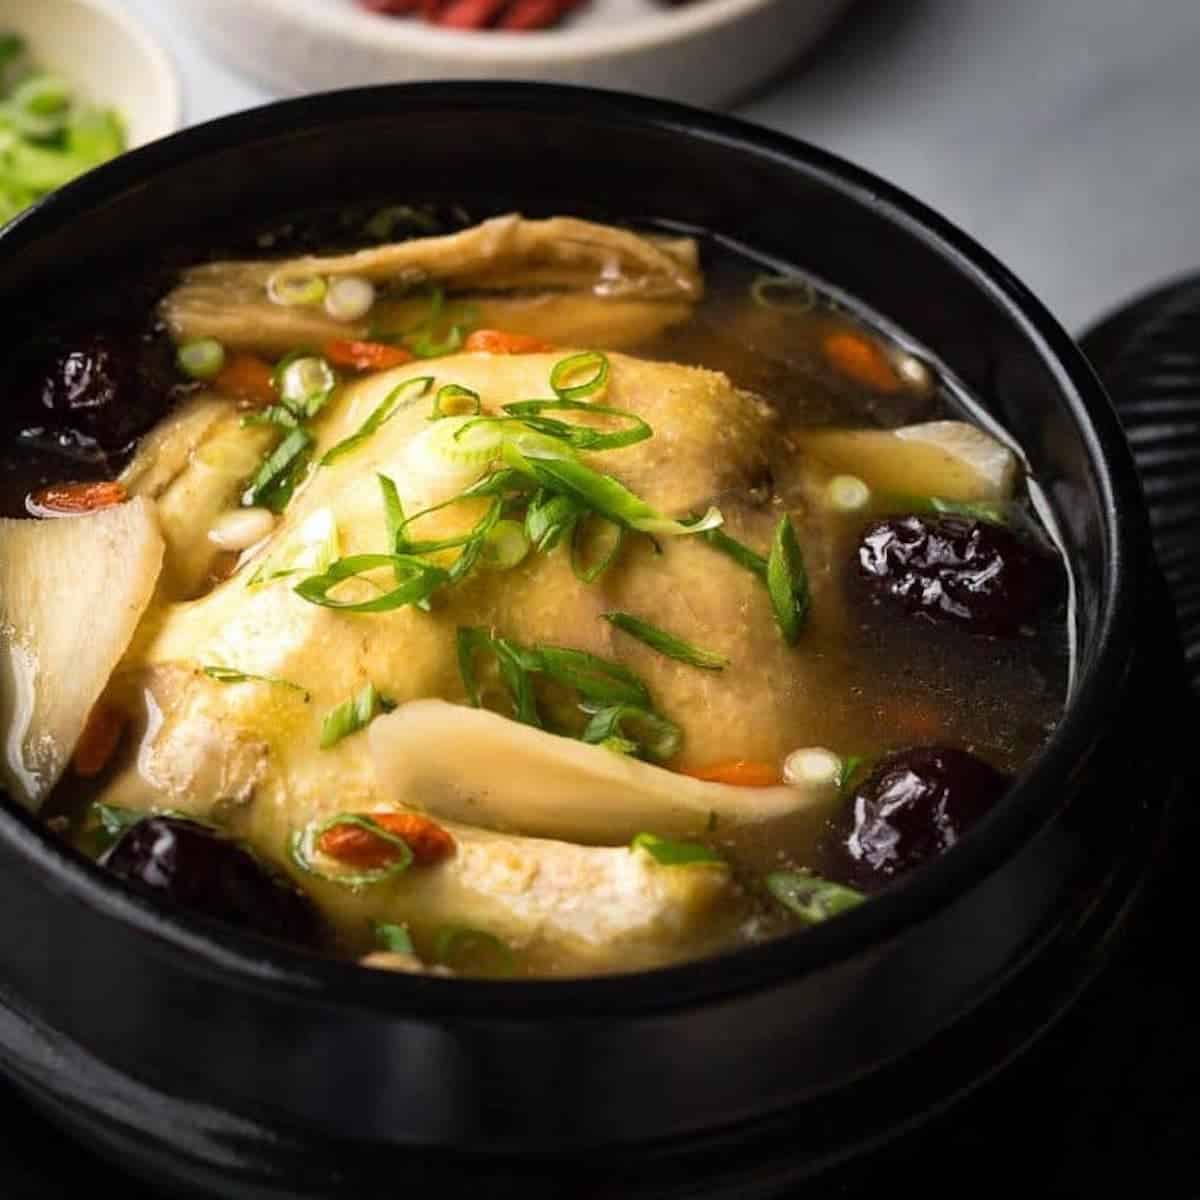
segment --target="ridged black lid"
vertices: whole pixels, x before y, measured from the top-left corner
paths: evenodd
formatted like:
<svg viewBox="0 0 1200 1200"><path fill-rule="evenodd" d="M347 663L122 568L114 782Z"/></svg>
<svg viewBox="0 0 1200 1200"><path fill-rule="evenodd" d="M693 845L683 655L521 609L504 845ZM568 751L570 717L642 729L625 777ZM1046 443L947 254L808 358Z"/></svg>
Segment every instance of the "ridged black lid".
<svg viewBox="0 0 1200 1200"><path fill-rule="evenodd" d="M1149 504L1156 551L1174 599L1191 683L1200 690L1200 278L1192 278L1162 288L1117 311L1083 336L1080 343L1107 387L1127 432Z"/></svg>

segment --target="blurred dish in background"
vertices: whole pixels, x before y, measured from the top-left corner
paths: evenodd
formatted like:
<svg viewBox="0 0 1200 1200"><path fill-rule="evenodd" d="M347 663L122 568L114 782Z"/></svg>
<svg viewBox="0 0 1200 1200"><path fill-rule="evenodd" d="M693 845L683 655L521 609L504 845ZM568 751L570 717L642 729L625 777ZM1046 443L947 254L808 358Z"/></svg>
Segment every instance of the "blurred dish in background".
<svg viewBox="0 0 1200 1200"><path fill-rule="evenodd" d="M0 225L38 199L126 149L161 137L179 127L179 91L173 67L160 47L120 9L102 0L0 0Z"/></svg>
<svg viewBox="0 0 1200 1200"><path fill-rule="evenodd" d="M408 19L387 19L355 0L184 0L182 6L214 52L238 69L283 92L296 93L375 83L447 79L528 79L614 88L702 104L727 104L787 65L824 33L849 0L590 0L576 4L553 29L472 28ZM412 9L464 21L495 8L494 18L516 15L528 23L532 10L511 1L387 0L390 10Z"/></svg>

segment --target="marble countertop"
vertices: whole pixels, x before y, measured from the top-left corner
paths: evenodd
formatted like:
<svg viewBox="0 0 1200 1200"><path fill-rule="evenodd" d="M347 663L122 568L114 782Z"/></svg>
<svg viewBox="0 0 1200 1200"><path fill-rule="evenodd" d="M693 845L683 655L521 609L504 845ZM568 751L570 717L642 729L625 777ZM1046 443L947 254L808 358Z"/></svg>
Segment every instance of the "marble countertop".
<svg viewBox="0 0 1200 1200"><path fill-rule="evenodd" d="M842 24L820 47L737 109L740 115L818 144L879 173L944 213L1005 261L1072 330L1080 330L1135 294L1166 279L1200 268L1200 6L1190 0L856 0ZM161 38L181 70L188 122L197 122L268 101L270 92L215 61L195 42L176 0L124 0Z"/></svg>

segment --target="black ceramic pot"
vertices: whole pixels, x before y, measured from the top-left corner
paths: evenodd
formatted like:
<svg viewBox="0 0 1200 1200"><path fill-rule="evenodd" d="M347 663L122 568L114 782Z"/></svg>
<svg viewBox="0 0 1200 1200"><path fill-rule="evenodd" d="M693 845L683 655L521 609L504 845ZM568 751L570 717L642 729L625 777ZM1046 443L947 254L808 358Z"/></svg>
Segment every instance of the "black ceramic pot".
<svg viewBox="0 0 1200 1200"><path fill-rule="evenodd" d="M58 1120L151 1178L199 1186L221 1196L383 1197L415 1188L472 1186L482 1196L770 1195L906 1129L994 1073L1055 1019L1103 960L1148 864L1174 783L1163 744L1183 708L1179 658L1131 458L1107 399L1068 335L1000 264L940 218L886 184L818 150L732 120L618 95L527 85L453 84L379 88L289 102L199 127L122 158L44 202L0 235L0 306L38 304L59 289L102 285L107 261L152 260L166 245L303 205L383 193L463 200L477 213L507 209L662 219L706 229L835 282L929 348L1019 439L1054 508L1073 572L1077 672L1069 709L1047 749L999 808L958 847L873 902L805 935L666 971L594 980L497 983L397 976L287 952L150 905L50 838L11 802L0 802L0 1042L7 1074Z"/></svg>

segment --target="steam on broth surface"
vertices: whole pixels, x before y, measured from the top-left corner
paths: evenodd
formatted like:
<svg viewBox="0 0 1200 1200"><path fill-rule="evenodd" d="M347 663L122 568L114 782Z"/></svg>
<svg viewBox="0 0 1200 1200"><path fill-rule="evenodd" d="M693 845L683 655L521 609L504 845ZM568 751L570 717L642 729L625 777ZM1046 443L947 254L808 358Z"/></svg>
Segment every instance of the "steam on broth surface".
<svg viewBox="0 0 1200 1200"><path fill-rule="evenodd" d="M137 320L95 307L54 330L10 380L0 547L0 630L12 667L0 685L5 787L134 886L240 927L394 970L529 977L642 969L776 936L834 917L949 847L988 811L1049 734L1064 704L1067 670L1063 567L1031 508L1019 456L969 418L935 363L888 338L868 316L798 275L775 273L714 241L561 218L499 217L480 223L396 205L337 226L300 222L258 235L253 252L203 258L141 286ZM60 630L93 628L87 657Z"/></svg>

